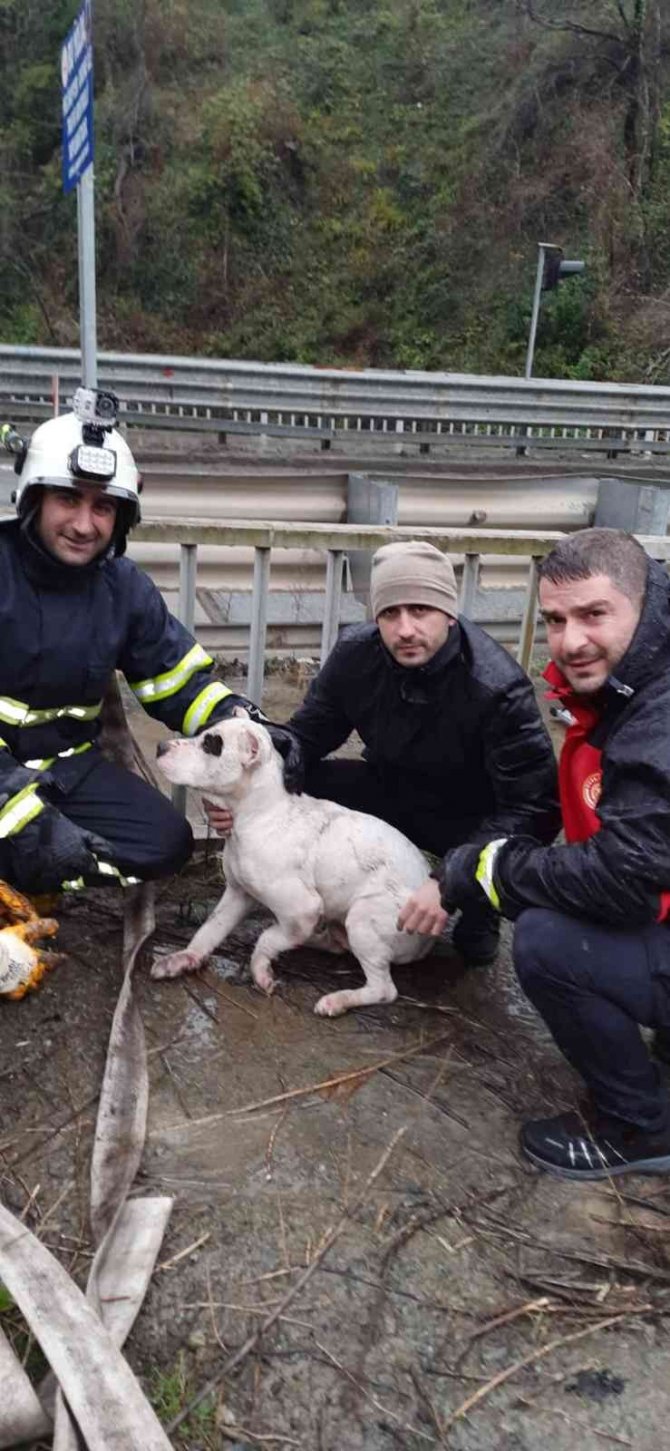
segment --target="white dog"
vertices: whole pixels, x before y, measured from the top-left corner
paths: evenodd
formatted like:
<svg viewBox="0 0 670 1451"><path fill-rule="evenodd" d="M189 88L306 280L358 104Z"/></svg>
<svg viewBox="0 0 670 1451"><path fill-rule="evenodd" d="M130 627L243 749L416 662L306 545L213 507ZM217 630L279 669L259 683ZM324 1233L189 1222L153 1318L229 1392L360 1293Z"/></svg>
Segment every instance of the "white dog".
<svg viewBox="0 0 670 1451"><path fill-rule="evenodd" d="M185 950L155 959L152 977L170 977L199 968L257 902L272 911L277 921L260 935L252 955L251 972L256 985L271 994L276 983L271 966L279 953L306 943L332 951L350 950L357 958L367 979L364 987L327 994L316 1003L315 1012L332 1017L360 1005L392 1001L398 996L389 971L391 962L406 963L424 957L434 944L431 938L397 930L397 919L405 901L428 877L428 866L420 851L395 828L371 816L305 795L289 795L283 785L281 760L264 728L248 720L230 719L192 740L176 739L158 746L161 769L171 782L195 787L216 803L232 808L235 823L224 849L225 891L218 905Z"/></svg>

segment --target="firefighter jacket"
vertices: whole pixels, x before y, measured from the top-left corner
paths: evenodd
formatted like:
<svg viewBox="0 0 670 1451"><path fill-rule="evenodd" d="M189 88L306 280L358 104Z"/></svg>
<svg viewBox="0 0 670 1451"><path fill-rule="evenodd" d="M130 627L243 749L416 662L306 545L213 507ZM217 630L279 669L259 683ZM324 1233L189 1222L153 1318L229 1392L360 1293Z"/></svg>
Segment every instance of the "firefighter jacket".
<svg viewBox="0 0 670 1451"><path fill-rule="evenodd" d="M604 687L595 697L576 696L554 665L547 670L552 695L561 702L555 712L568 726L560 767L561 806L567 842L542 849L521 839L492 844L488 873L481 856L477 876L492 902L513 919L530 906L552 909L620 929L641 927L667 919L670 909L670 582L664 568L650 559L646 593L638 626L627 652ZM441 880L444 899L460 904L467 892L465 858L455 853L446 858Z"/></svg>
<svg viewBox="0 0 670 1451"><path fill-rule="evenodd" d="M476 625L463 618L451 627L446 643L424 667L401 668L385 648L376 624L356 626L344 632L288 725L300 740L308 764L336 750L355 729L365 744L365 758L391 796L401 796L408 810L444 812L445 820L467 819L477 824L469 840L483 842L496 835L524 832L551 841L559 825L554 754L529 679L507 651Z"/></svg>
<svg viewBox="0 0 670 1451"><path fill-rule="evenodd" d="M45 552L28 530L14 520L0 523L0 839L18 833L44 809L38 790L42 778L64 793L86 774L96 753L103 693L112 671L121 670L142 707L174 731L193 736L205 723L223 717L231 690L213 678L213 660L169 612L155 584L129 558L104 557L80 568L63 565Z"/></svg>

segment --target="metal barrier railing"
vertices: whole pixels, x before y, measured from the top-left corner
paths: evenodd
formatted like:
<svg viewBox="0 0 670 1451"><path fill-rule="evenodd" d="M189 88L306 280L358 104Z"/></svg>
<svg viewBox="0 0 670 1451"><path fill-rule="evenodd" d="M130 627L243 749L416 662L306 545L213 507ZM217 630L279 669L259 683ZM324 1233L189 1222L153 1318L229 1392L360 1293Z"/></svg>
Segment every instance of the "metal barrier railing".
<svg viewBox="0 0 670 1451"><path fill-rule="evenodd" d="M198 358L102 353L98 357L99 386L115 389L122 401L122 418L130 424L171 428L316 436L326 439L367 435L424 440L477 437L480 441L572 443L614 451L634 446L660 451L670 448L670 387L530 379L437 372L323 369L293 364L266 364ZM0 346L0 407L19 418L38 419L65 407L82 376L79 350L18 347Z"/></svg>
<svg viewBox="0 0 670 1451"><path fill-rule="evenodd" d="M396 540L427 540L452 556L463 558L459 607L462 614L470 614L477 586L480 561L484 555L512 556L529 561L524 606L516 657L525 670L529 668L535 640L538 586L537 563L564 535L556 531L508 531L348 525L288 524L230 521L224 524L187 519L165 518L140 524L134 532L134 537L147 542L180 545L180 568L179 617L192 631L195 612L198 545L251 546L255 552L254 585L249 644L247 694L260 705L264 677L267 607L272 549L304 548L325 550L328 562L321 641L320 660L322 665L337 639L344 563L348 550L374 550ZM670 538L662 536L637 536L651 556L666 563L670 558Z"/></svg>

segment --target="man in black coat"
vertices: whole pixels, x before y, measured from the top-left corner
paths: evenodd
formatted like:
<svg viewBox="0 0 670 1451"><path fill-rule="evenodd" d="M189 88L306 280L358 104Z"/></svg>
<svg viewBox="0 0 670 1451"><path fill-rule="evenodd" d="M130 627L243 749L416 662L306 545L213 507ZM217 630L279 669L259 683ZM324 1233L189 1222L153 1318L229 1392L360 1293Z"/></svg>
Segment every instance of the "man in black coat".
<svg viewBox="0 0 670 1451"><path fill-rule="evenodd" d="M345 630L288 725L303 747L307 792L377 816L396 826L422 849L440 856L458 843L485 843L493 837L519 833L547 842L558 828L554 755L528 678L506 650L472 622L457 618L457 589L450 559L430 543L411 541L386 545L373 556L371 579L372 623ZM493 961L498 945L498 918L484 898L465 908L452 936L457 950L473 965ZM447 921L436 881L431 879L409 902L399 924L407 930L439 935ZM356 731L364 743L363 760L325 759Z"/></svg>
<svg viewBox="0 0 670 1451"><path fill-rule="evenodd" d="M116 879L142 880L170 874L181 867L194 847L190 826L162 795L137 776L106 760L100 746L102 699L112 671L122 670L139 704L164 725L191 737L241 706L267 726L278 749L288 757L294 747L290 735L266 721L255 706L216 678L213 659L168 611L156 586L125 554L128 532L139 519L140 475L127 442L115 427L114 395L80 388L75 395L73 411L42 423L26 444L9 424L0 427L0 441L13 453L18 482L15 494L17 517L0 523L0 878L22 891L40 893Z"/></svg>
<svg viewBox="0 0 670 1451"><path fill-rule="evenodd" d="M567 1178L591 1180L628 1172L670 1172L670 1100L637 1026L655 1027L666 1041L670 1022L670 586L666 569L651 560L633 537L616 530L590 529L563 539L540 565L540 599L552 661L546 674L559 705L555 712L568 728L558 773L566 844L542 846L517 833L495 832L485 847L460 846L446 856L439 875L446 908L486 901L515 922L514 962L523 988L545 1020L561 1050L586 1081L590 1101L579 1110L525 1123L521 1138L523 1151L538 1166Z"/></svg>

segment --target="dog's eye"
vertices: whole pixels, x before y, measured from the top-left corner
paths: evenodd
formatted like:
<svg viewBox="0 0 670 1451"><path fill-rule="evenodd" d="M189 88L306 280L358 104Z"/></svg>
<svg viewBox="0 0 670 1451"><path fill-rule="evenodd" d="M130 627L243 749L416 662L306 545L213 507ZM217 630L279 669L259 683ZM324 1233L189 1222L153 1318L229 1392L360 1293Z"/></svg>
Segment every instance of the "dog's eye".
<svg viewBox="0 0 670 1451"><path fill-rule="evenodd" d="M204 752L216 756L220 756L223 749L223 742L220 736L213 733L206 733L203 739L202 746Z"/></svg>

